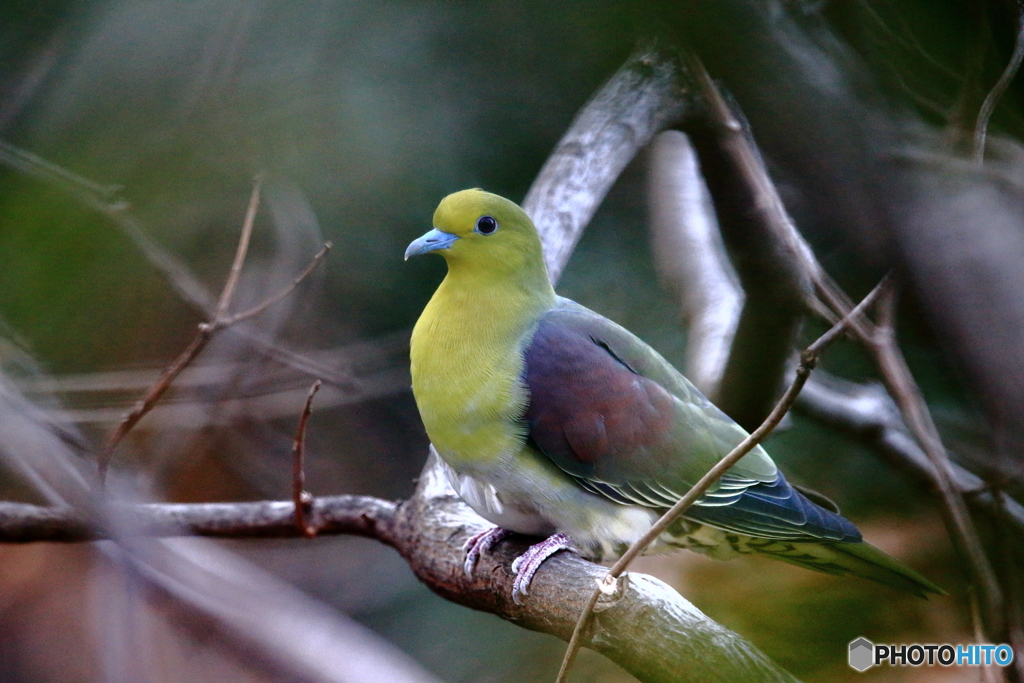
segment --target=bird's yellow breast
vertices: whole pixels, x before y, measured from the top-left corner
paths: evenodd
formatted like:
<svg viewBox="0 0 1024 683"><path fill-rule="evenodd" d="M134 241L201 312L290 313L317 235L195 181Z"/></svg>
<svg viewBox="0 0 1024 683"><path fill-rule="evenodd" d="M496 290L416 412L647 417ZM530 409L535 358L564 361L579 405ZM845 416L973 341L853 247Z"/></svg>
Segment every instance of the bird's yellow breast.
<svg viewBox="0 0 1024 683"><path fill-rule="evenodd" d="M526 435L521 420L527 400L527 392L522 380L524 363L522 349L532 333L532 316L525 316L513 309L534 305L511 291L492 292L480 287L453 286L450 275L436 291L414 328L411 343L411 367L413 390L428 435L441 456L454 468L465 471L499 466L522 447Z"/></svg>

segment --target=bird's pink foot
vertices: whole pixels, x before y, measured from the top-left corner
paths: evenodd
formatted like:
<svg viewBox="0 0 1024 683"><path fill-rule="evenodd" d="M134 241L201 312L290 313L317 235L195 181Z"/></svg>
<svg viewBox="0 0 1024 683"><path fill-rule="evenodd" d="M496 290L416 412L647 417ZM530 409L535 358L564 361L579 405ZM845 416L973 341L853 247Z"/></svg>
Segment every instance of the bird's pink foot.
<svg viewBox="0 0 1024 683"><path fill-rule="evenodd" d="M498 526L495 526L474 535L467 540L463 547L465 553L464 570L466 576L471 577L476 564L482 554L489 551L496 543L513 533Z"/></svg>
<svg viewBox="0 0 1024 683"><path fill-rule="evenodd" d="M527 596L530 584L537 571L544 561L559 550L573 550L570 539L562 533L556 533L545 540L530 547L512 563L512 570L516 577L513 584L513 601L520 605L522 596Z"/></svg>

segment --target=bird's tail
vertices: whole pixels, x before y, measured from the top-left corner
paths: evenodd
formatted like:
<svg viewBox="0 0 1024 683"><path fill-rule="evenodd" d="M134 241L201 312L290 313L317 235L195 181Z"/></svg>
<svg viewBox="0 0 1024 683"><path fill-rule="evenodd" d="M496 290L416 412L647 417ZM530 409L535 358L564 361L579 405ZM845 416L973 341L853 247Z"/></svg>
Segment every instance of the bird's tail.
<svg viewBox="0 0 1024 683"><path fill-rule="evenodd" d="M866 542L847 543L788 543L790 552L768 552L773 558L810 569L837 575L853 575L868 579L895 589L926 598L931 594L946 595L946 591L937 585L882 551Z"/></svg>

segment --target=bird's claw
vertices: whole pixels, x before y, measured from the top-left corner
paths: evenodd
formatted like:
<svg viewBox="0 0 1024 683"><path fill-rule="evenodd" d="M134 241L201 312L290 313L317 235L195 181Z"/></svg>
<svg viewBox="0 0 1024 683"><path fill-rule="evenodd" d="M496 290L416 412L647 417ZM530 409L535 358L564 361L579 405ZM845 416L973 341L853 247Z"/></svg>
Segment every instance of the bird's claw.
<svg viewBox="0 0 1024 683"><path fill-rule="evenodd" d="M545 540L530 547L512 563L512 570L516 577L513 584L512 598L516 604L521 604L521 598L529 594L529 586L535 574L544 561L559 550L574 550L568 537L559 533L551 536Z"/></svg>
<svg viewBox="0 0 1024 683"><path fill-rule="evenodd" d="M465 554L463 569L467 577L472 577L475 566L481 555L489 550L498 542L512 533L508 530L495 526L471 536L466 542L463 547Z"/></svg>

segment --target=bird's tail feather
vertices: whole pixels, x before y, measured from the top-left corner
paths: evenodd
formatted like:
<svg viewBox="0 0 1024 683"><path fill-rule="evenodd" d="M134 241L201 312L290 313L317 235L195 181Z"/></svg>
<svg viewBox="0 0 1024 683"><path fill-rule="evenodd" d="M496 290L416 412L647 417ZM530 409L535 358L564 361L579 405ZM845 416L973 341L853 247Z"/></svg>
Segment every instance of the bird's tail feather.
<svg viewBox="0 0 1024 683"><path fill-rule="evenodd" d="M947 595L946 591L937 585L882 551L866 542L851 543L794 543L786 544L792 549L788 552L768 552L773 558L806 568L837 575L855 575L924 598L930 595Z"/></svg>

